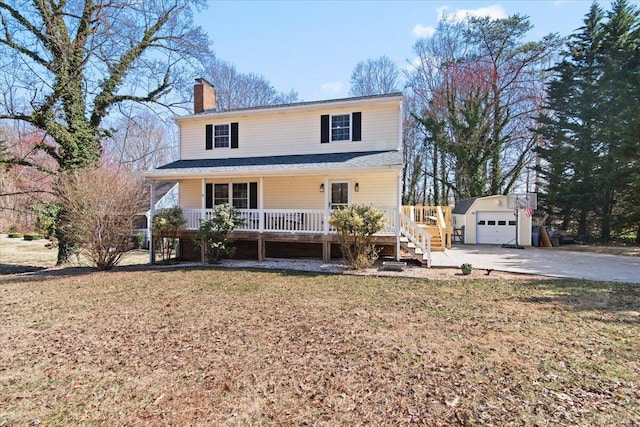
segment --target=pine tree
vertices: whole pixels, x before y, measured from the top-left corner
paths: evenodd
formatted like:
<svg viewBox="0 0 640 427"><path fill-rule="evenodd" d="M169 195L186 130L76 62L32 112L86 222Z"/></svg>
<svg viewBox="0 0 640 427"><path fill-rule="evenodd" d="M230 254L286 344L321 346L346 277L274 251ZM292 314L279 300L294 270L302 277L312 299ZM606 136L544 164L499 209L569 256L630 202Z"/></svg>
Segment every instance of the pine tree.
<svg viewBox="0 0 640 427"><path fill-rule="evenodd" d="M602 242L611 238L614 213L620 209L620 196L630 190L632 174L630 168L637 156L637 136L638 108L638 11L625 0L614 2L611 12L606 13L594 2L578 33L571 36L564 53L564 60L554 68L555 76L548 86L547 114L539 118L541 133L548 145L539 151L545 162L542 173L547 182L545 200L550 212L561 218L564 226L574 225L578 234L596 235Z"/></svg>

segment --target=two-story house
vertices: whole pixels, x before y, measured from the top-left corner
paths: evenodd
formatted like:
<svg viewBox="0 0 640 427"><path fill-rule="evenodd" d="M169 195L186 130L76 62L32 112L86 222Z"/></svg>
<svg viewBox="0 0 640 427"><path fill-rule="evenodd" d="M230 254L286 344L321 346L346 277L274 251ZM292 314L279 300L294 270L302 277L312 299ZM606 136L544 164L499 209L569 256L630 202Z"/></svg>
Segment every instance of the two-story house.
<svg viewBox="0 0 640 427"><path fill-rule="evenodd" d="M327 221L332 209L353 204L373 205L385 211L386 228L375 237L385 254L399 258L401 242L408 242L427 258L430 237L401 213L401 199L403 159L402 152L402 93L384 95L229 110L217 110L214 87L204 79L198 79L194 89L194 114L175 118L179 128L179 160L150 171L146 175L151 181L177 181L179 185L179 204L188 220L187 229L182 235L180 250L183 259L201 259L201 252L193 246L192 239L202 219L210 218L213 206L220 203L228 203L238 209L245 223L232 233L238 247L237 256L262 260L266 257L316 256L328 260L339 255L338 236Z"/></svg>

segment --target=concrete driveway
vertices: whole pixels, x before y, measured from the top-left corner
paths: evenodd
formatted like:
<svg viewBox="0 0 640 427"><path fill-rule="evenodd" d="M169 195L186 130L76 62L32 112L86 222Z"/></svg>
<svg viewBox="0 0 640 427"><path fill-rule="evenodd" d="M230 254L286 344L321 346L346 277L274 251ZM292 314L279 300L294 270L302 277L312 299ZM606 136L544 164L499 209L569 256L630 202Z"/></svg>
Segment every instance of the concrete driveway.
<svg viewBox="0 0 640 427"><path fill-rule="evenodd" d="M562 249L527 247L523 249L513 249L503 248L498 245L456 245L449 251L432 253L432 267L458 267L463 263L471 263L476 268L568 278L574 278L599 281L610 281L632 283L640 283L640 257L574 252Z"/></svg>

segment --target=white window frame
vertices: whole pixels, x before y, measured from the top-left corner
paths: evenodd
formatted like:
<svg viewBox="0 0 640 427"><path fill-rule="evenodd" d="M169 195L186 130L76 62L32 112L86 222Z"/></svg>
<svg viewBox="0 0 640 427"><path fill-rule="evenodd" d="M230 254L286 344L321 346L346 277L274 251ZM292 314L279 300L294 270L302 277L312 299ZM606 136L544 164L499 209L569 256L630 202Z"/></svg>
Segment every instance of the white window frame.
<svg viewBox="0 0 640 427"><path fill-rule="evenodd" d="M250 204L251 200L251 182L211 182L207 184L212 184L212 199L213 207L215 207L217 200L222 203L227 203L229 206L233 207L233 203L234 199L233 190L234 185L245 185L246 187L247 195L246 200L247 208L235 208L238 209L249 209ZM216 186L227 186L227 199L223 202L222 199L217 199L216 197Z"/></svg>
<svg viewBox="0 0 640 427"><path fill-rule="evenodd" d="M231 145L231 123L222 123L220 124L214 124L213 127L213 135L212 148L215 149L230 149ZM226 126L228 131L227 138L227 145L225 146L217 146L216 143L216 128L221 127Z"/></svg>
<svg viewBox="0 0 640 427"><path fill-rule="evenodd" d="M329 138L330 142L350 142L352 139L353 122L352 113L339 113L335 114L329 114ZM333 125L333 119L338 116L348 116L349 120L349 132L348 139L333 139L333 133L334 128Z"/></svg>
<svg viewBox="0 0 640 427"><path fill-rule="evenodd" d="M237 209L249 209L250 203L250 183L248 182L232 182L230 186L230 190L229 199L230 197L229 205L235 208L234 201L235 200L234 195L234 186L237 185L245 185L246 187L246 198L242 199L240 198L237 200L245 200L246 202L246 207L242 208L236 208Z"/></svg>

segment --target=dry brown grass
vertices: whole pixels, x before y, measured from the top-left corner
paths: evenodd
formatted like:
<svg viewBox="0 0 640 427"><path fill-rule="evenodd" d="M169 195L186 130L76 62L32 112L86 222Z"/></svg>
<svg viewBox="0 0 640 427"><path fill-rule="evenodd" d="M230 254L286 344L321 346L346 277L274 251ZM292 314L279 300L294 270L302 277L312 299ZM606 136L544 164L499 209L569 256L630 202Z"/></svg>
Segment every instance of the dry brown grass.
<svg viewBox="0 0 640 427"><path fill-rule="evenodd" d="M7 235L0 235L0 275L40 271L55 266L57 255L57 248L53 246L49 240L43 239L32 241L26 241L20 238L8 238ZM147 250L133 250L124 254L124 255L119 265L137 265L147 263L149 258ZM70 264L74 267L83 266L89 266L89 261L81 256L79 260L75 260Z"/></svg>
<svg viewBox="0 0 640 427"><path fill-rule="evenodd" d="M550 280L429 280L224 270L205 268L178 269L126 267L110 272L96 272L82 267L0 276L0 425L135 425L400 425L412 423L431 425L638 425L640 421L640 287L632 285Z"/></svg>

